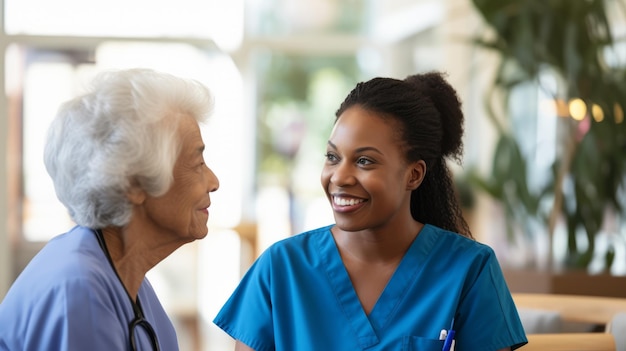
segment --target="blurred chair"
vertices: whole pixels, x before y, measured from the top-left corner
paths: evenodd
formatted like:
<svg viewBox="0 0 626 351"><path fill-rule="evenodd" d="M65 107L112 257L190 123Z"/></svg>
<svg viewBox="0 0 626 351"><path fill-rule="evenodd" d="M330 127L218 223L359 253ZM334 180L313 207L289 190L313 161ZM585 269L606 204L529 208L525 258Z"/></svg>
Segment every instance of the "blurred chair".
<svg viewBox="0 0 626 351"><path fill-rule="evenodd" d="M522 347L521 350L526 351L622 351L616 347L615 339L612 334L606 333L559 333L557 334L527 334L528 344Z"/></svg>
<svg viewBox="0 0 626 351"><path fill-rule="evenodd" d="M626 312L617 312L614 316L610 323L607 325L606 332L611 334L615 337L616 349L618 351L626 351Z"/></svg>
<svg viewBox="0 0 626 351"><path fill-rule="evenodd" d="M560 333L564 332L565 330L563 321L559 312L557 311L544 310L535 308L530 308L517 306L519 315L526 334L537 334Z"/></svg>
<svg viewBox="0 0 626 351"><path fill-rule="evenodd" d="M513 298L517 307L528 338L529 343L521 349L527 351L541 350L560 351L626 351L626 298L568 295L529 293L514 293ZM566 330L563 326L568 323L579 323L593 327L588 330L573 332Z"/></svg>

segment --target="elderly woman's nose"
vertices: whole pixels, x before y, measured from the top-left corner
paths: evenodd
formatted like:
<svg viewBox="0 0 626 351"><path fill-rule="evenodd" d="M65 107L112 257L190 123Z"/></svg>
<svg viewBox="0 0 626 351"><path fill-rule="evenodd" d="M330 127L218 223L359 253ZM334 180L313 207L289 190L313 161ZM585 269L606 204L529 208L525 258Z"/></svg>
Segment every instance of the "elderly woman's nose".
<svg viewBox="0 0 626 351"><path fill-rule="evenodd" d="M212 170L207 166L207 168L209 175L207 178L207 186L208 192L213 192L219 189L219 180L218 178Z"/></svg>

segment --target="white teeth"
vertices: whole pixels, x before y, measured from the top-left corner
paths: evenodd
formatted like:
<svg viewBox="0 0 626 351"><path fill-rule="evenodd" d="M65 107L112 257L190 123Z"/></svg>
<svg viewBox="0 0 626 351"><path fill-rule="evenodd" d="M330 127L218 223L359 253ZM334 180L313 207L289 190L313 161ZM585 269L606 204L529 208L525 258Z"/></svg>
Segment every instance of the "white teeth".
<svg viewBox="0 0 626 351"><path fill-rule="evenodd" d="M336 197L334 197L333 200L336 205L341 206L352 206L365 201L361 199L348 199Z"/></svg>

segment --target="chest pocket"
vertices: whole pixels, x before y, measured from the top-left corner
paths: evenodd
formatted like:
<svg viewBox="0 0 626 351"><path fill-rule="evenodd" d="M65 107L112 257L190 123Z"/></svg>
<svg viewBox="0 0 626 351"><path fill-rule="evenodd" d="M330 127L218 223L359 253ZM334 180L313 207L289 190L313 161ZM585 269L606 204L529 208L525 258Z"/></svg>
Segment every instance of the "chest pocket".
<svg viewBox="0 0 626 351"><path fill-rule="evenodd" d="M436 339L432 339L416 336L404 336L402 344L402 351L441 351L443 346L443 341Z"/></svg>

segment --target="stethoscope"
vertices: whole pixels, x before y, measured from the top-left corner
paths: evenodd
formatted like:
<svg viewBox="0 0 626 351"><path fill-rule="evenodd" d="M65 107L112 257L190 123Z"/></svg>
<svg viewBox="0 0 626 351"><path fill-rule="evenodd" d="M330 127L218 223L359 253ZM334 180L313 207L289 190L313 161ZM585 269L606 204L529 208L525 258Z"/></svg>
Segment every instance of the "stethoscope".
<svg viewBox="0 0 626 351"><path fill-rule="evenodd" d="M135 338L135 331L138 326L142 327L147 333L149 337L153 350L160 351L160 349L156 333L153 328L145 318L140 304L139 297L137 297L136 303L124 288L124 290L128 297L134 312L134 319L130 321L128 328L129 328L130 349L133 351L137 350ZM102 231L98 229L94 231L96 238L115 274L123 287L122 281L114 265L106 245Z"/></svg>

